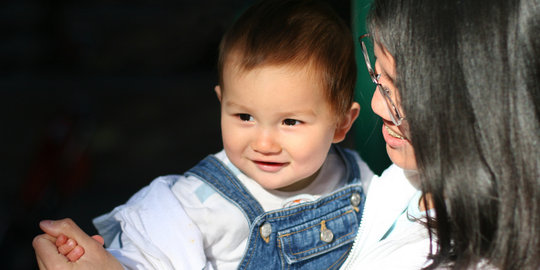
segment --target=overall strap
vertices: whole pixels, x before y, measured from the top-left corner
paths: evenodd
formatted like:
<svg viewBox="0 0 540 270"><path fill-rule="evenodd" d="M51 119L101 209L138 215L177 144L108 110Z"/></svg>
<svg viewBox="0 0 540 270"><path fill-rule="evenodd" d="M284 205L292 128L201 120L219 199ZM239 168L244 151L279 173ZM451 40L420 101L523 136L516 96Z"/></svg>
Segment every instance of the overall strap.
<svg viewBox="0 0 540 270"><path fill-rule="evenodd" d="M209 155L195 166L185 173L186 176L192 175L198 178L215 189L220 195L239 207L242 211L248 220L249 224L252 224L255 219L260 215L264 213L264 211L260 204L256 201L250 193L229 169L218 159L215 156Z"/></svg>

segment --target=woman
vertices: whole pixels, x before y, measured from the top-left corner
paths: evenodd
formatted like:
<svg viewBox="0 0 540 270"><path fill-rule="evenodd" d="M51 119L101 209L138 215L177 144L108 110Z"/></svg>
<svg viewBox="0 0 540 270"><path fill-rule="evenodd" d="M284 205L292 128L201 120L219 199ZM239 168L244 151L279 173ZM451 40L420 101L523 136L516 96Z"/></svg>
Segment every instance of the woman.
<svg viewBox="0 0 540 270"><path fill-rule="evenodd" d="M540 269L540 146L539 110L540 100L540 0L470 0L466 1L392 0L374 0L368 22L377 60L371 77L377 85L372 101L372 109L383 119L383 133L391 160L401 168L417 170L423 195L420 207L434 212L427 225L431 240L411 237L409 244L434 244L426 269L442 267L457 269L492 268L505 269ZM348 260L347 267L362 266L365 262ZM357 249L350 257L363 253Z"/></svg>
<svg viewBox="0 0 540 270"><path fill-rule="evenodd" d="M389 156L396 165L408 171L417 170L421 188L422 200L413 197L405 212L399 212L381 236L361 231L344 269L381 269L394 263L394 269L444 268L465 269L471 268L536 269L540 268L540 207L539 108L540 97L540 0L470 0L466 1L396 0L374 0L373 9L369 18L371 37L375 42L376 63L373 78L378 85L372 100L372 108L383 120L383 131ZM41 224L50 232L63 226L73 231L69 235L85 247L88 254L99 254L91 250L101 248L101 243L85 236L76 226L66 221L56 224ZM58 258L53 238L47 239L45 234L34 241L39 258ZM422 218L418 211L427 211L432 218L426 225L408 217ZM378 179L373 179L366 204L375 193ZM385 174L402 170L393 165ZM115 261L110 258L96 258L103 262ZM364 212L365 219L374 215ZM387 205L383 200L380 204L381 209ZM426 254L431 253L430 259L426 262ZM48 268L40 263L42 269Z"/></svg>

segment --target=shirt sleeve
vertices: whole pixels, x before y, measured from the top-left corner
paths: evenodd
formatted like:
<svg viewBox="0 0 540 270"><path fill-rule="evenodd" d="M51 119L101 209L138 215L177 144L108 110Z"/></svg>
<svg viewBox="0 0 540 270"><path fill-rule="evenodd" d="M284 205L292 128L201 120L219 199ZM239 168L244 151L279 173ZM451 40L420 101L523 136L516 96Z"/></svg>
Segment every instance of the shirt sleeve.
<svg viewBox="0 0 540 270"><path fill-rule="evenodd" d="M211 265L207 260L204 252L201 233L188 216L172 192L170 187L180 176L168 176L158 178L133 196L127 203L116 208L112 212L94 219L94 223L100 234L104 237L109 252L119 260L126 269L213 269Z"/></svg>

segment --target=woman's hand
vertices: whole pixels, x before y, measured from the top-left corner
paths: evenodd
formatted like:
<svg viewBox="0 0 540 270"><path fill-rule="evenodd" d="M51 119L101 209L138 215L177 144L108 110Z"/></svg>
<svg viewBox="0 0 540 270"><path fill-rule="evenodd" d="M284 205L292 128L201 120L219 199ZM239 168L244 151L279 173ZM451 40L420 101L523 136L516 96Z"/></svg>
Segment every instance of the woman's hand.
<svg viewBox="0 0 540 270"><path fill-rule="evenodd" d="M123 269L118 260L103 248L103 239L99 236L91 237L84 232L70 219L64 219L56 221L44 221L40 222L40 227L45 233L35 237L32 243L36 253L36 258L40 269L57 269L61 270L74 269Z"/></svg>

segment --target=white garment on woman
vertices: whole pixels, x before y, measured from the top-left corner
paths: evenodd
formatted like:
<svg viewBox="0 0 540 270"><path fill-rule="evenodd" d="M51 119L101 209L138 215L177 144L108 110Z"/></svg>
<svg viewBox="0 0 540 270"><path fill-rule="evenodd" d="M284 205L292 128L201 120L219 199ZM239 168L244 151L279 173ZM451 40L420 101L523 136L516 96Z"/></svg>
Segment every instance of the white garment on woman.
<svg viewBox="0 0 540 270"><path fill-rule="evenodd" d="M408 174L402 169L392 164L380 177L374 177L371 183L366 200L363 217L357 237L347 260L341 268L345 270L354 269L420 269L425 266L430 249L430 241L427 229L421 220L425 221L425 212L419 211L419 200L422 193L413 185L417 180L414 174Z"/></svg>

